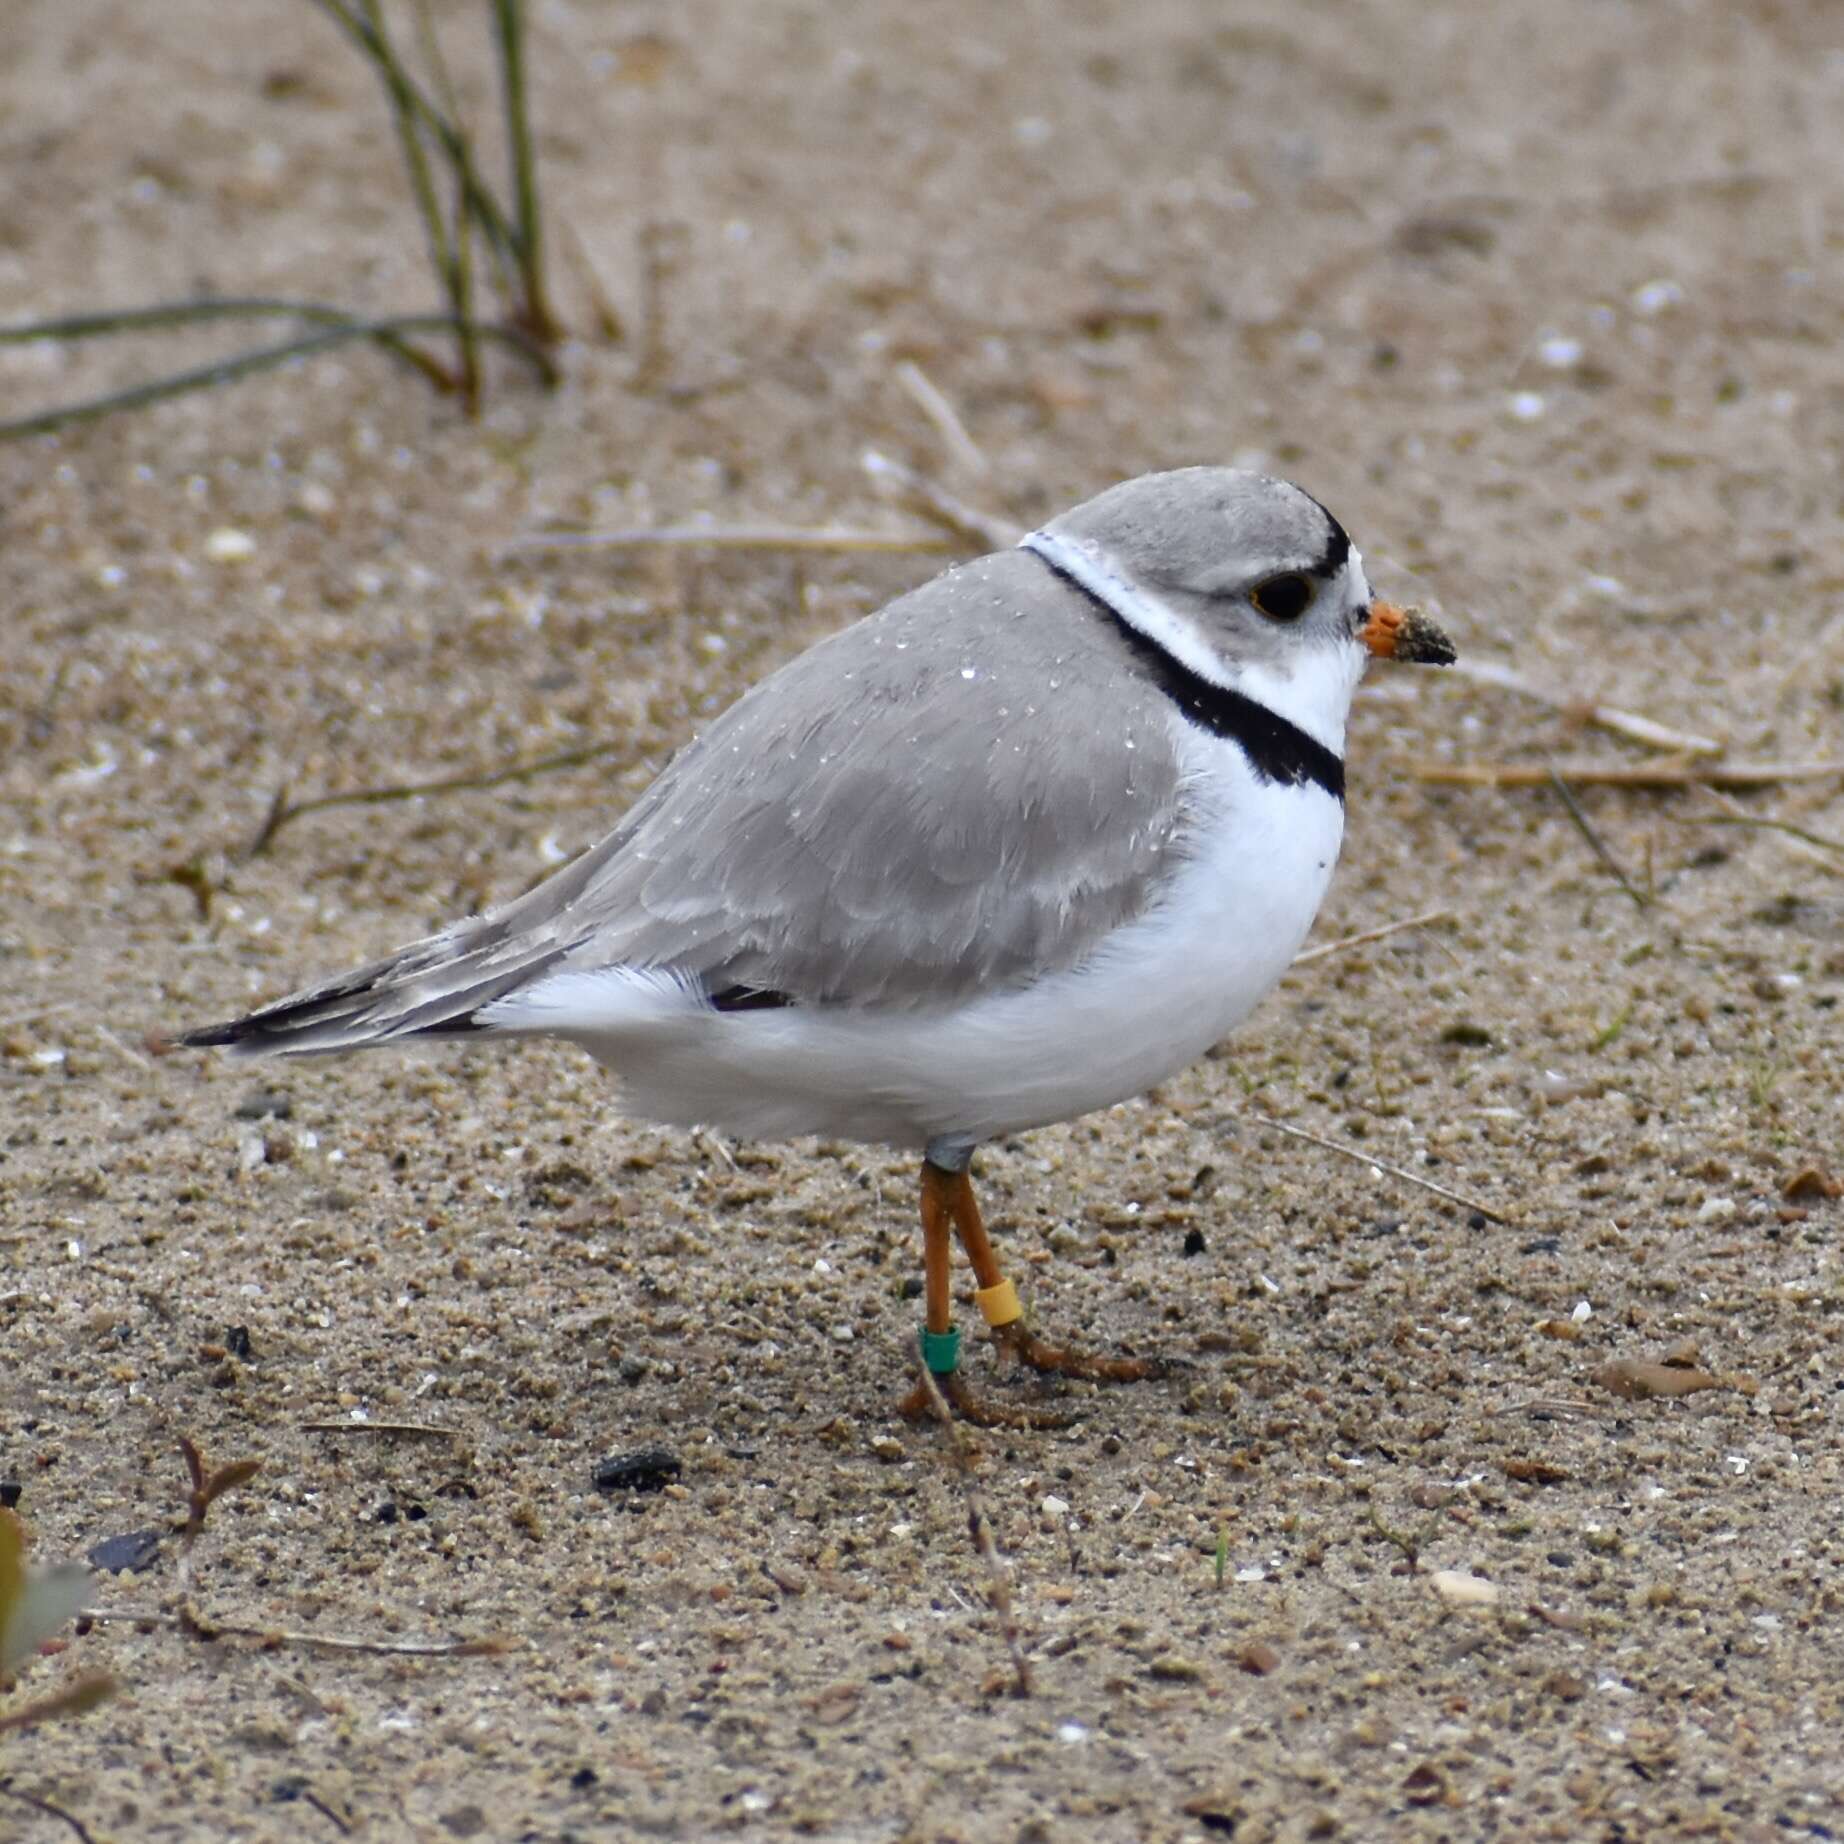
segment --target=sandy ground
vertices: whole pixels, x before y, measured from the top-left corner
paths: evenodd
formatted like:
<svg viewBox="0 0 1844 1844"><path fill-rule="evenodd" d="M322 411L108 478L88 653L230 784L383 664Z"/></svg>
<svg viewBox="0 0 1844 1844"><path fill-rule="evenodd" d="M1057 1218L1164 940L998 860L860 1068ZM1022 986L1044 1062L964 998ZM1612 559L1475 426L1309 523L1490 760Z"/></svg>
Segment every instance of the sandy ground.
<svg viewBox="0 0 1844 1844"><path fill-rule="evenodd" d="M1838 1162L1841 858L1765 821L1844 837L1837 777L1739 796L1582 789L1583 809L1634 885L1624 895L1551 790L1438 789L1415 778L1431 762L1659 759L1539 701L1450 677L1376 674L1355 715L1349 842L1318 939L1445 907L1455 920L1300 968L1238 1039L1143 1102L987 1151L982 1180L1002 1246L1047 1330L1187 1360L1177 1381L1062 1395L1067 1431L980 1437L980 1486L1008 1561L1035 1694L1018 1699L946 1443L893 1419L917 1308L910 1162L846 1145L741 1146L634 1126L583 1058L547 1048L266 1070L141 1052L145 1033L223 1015L522 887L603 829L676 745L769 666L937 567L929 557L672 553L495 561L500 544L544 521L901 524L857 462L875 444L1019 520L1156 465L1239 459L1296 475L1342 515L1386 589L1438 607L1468 655L1782 763L1844 756L1843 17L1799 0L1264 6L539 4L534 55L568 378L549 398L502 364L478 424L366 351L0 453L0 1464L46 1557L169 1521L184 1502L179 1436L263 1471L216 1507L189 1567L206 1619L339 1637L518 1641L498 1656L400 1658L98 1624L14 1694L106 1667L125 1692L87 1719L0 1741L0 1834L103 1839L813 1837L822 1839L1829 1838L1844 1833L1839 1203L1801 1169ZM430 297L374 86L308 6L14 0L0 72L0 320L218 288L407 311ZM0 399L16 413L229 348L190 334L92 349L0 349ZM595 762L474 792L306 815L246 857L272 800L469 774L597 746ZM1495 1221L1253 1123L1259 1113L1362 1147L1483 1202ZM1636 1401L1608 1390L1606 1370L1692 1348L1719 1389ZM958 464L896 378L911 359L955 406L991 471ZM596 1460L664 1443L683 1469L663 1493L598 1494ZM102 1607L174 1608L180 1556L170 1535L150 1568L100 1585ZM439 8L461 81L485 100L473 9ZM979 1351L974 1377L1019 1402L1054 1399ZM1450 1605L1439 1570L1492 1583L1495 1607ZM593 338L593 272L626 337Z"/></svg>

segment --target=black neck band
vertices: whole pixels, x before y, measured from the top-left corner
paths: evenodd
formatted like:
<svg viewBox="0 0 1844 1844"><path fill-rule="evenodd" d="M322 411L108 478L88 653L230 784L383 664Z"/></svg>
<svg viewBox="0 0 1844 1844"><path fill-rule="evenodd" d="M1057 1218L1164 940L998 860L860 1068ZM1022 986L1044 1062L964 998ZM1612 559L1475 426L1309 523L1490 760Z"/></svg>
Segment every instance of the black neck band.
<svg viewBox="0 0 1844 1844"><path fill-rule="evenodd" d="M1191 669L1131 623L1114 606L1053 561L1033 551L1049 570L1103 612L1163 693L1173 701L1187 720L1219 737L1236 742L1259 780L1293 786L1315 784L1342 804L1346 793L1344 760L1293 723L1243 693L1217 685Z"/></svg>

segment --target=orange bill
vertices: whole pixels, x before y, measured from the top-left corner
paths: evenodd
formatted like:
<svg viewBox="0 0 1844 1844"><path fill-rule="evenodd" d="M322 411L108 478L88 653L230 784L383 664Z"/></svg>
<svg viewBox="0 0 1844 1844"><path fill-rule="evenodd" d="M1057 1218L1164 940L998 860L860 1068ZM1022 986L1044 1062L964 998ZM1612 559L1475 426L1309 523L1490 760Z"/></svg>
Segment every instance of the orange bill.
<svg viewBox="0 0 1844 1844"><path fill-rule="evenodd" d="M1359 636L1374 656L1408 663L1451 664L1457 657L1457 651L1442 629L1418 609L1404 607L1374 600Z"/></svg>

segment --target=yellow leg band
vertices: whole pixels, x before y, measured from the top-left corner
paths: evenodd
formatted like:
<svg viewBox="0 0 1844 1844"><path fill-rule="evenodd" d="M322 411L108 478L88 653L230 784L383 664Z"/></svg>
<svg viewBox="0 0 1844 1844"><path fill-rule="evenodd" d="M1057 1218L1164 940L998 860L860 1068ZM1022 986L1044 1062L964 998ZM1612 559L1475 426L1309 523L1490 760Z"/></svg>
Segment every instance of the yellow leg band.
<svg viewBox="0 0 1844 1844"><path fill-rule="evenodd" d="M981 1313L989 1327L997 1329L1023 1318L1023 1312L1013 1283L1005 1278L993 1286L976 1290L975 1299Z"/></svg>

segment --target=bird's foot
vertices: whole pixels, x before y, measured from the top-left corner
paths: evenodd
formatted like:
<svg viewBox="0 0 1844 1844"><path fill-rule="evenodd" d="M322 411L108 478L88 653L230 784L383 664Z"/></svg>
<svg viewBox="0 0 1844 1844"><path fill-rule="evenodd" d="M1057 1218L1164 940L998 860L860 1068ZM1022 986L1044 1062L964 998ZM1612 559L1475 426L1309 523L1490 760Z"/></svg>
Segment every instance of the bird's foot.
<svg viewBox="0 0 1844 1844"><path fill-rule="evenodd" d="M975 1393L958 1370L945 1375L933 1374L934 1392L926 1381L919 1381L898 1406L898 1413L912 1422L925 1422L936 1415L935 1392L945 1401L952 1413L977 1426L1042 1430L1054 1430L1070 1426L1074 1417L1055 1411L991 1404Z"/></svg>
<svg viewBox="0 0 1844 1844"><path fill-rule="evenodd" d="M994 1341L1015 1360L1040 1373L1087 1381L1128 1382L1154 1379L1168 1374L1172 1365L1158 1358L1106 1357L1091 1356L1047 1343L1025 1328L1022 1319L994 1329Z"/></svg>

